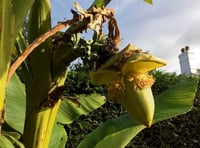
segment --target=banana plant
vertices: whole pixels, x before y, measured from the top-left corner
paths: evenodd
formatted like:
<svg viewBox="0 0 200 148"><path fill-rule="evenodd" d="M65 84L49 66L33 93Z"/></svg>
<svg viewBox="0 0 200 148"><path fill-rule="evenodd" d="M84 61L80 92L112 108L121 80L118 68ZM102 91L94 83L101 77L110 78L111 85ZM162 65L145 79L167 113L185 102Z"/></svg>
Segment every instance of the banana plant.
<svg viewBox="0 0 200 148"><path fill-rule="evenodd" d="M34 51L29 57L29 58L22 66L24 76L24 80L26 88L26 115L24 124L24 129L22 139L23 142L26 147L47 147L53 127L59 105L60 105L60 97L63 90L62 86L66 77L66 68L72 62L64 63L63 69L59 70L59 72L52 72L58 68L54 64L58 64L62 65L61 61L59 61L60 57L56 57L56 53L52 53L53 46L52 45L52 39L48 38L42 45L36 49L34 47ZM51 28L50 13L50 3L48 0L42 1L38 0L26 1L7 1L3 0L0 4L0 31L1 35L0 39L1 43L0 50L1 61L0 68L0 80L1 84L0 91L0 127L2 128L3 123L5 118L5 89L12 75L13 74L9 75L11 70L10 66L12 58L11 57L15 52L15 40L20 29L24 21L24 19L29 13L28 34L28 38L30 44L32 42L42 34L46 32ZM23 41L18 40L19 51L23 51L25 46L23 45ZM65 57L69 56L72 50L68 50L63 52L69 53ZM102 5L98 1L93 3L95 5L97 4ZM50 96L57 99L51 100ZM77 54L74 58L78 58ZM5 138L3 135L1 139ZM25 60L21 60L22 63ZM61 63L57 63L56 60L59 62ZM30 10L30 15L29 12L29 8ZM54 60L55 62L51 61Z"/></svg>
<svg viewBox="0 0 200 148"><path fill-rule="evenodd" d="M0 3L0 135L0 147L28 147L32 148L53 147L64 147L67 140L67 135L62 124L68 124L72 122L82 114L86 115L93 110L105 103L105 97L97 94L70 96L62 96L65 89L64 82L67 76L67 68L74 59L81 57L84 63L88 65L88 71L90 71L91 80L97 84L104 84L108 85L108 95L110 99L121 102L131 115L137 120L148 127L153 123L154 103L150 88L154 81L152 77L147 74L148 70L165 65L165 62L159 59L150 58L148 54L143 53L135 54L139 51L128 47L121 52L117 52L120 38L120 33L114 15L114 11L105 7L111 0L95 0L88 10L84 10L75 2L76 11L72 9L73 18L64 22L59 23L56 27L51 28L51 6L49 0L19 0L2 0ZM187 111L191 106L191 101L194 97L193 89L196 85L197 80L192 80L186 93L190 94L189 100L180 105L180 113ZM128 123L123 126L117 124L117 130L126 130L127 124L135 129L135 121L130 119L128 115L122 118ZM88 29L94 30L93 40L87 41L80 37L80 33ZM28 15L28 44L24 38L21 29L24 21ZM105 21L109 21L108 26L109 34L107 38L102 34L102 25ZM113 95L119 87L123 87L118 99ZM134 110L129 106L133 103L139 107ZM128 138L124 140L128 141L140 131L137 131ZM63 33L58 31L68 26L68 29ZM19 66L20 79L15 72ZM98 142L97 146L101 145L109 141ZM106 74L113 74L113 78L107 77ZM178 113L171 113L170 118ZM170 99L176 98L173 93ZM110 136L114 131L105 134ZM120 132L119 135L123 135L127 132ZM155 108L155 114L160 111ZM153 1L146 0L149 4ZM141 129L146 126L140 125ZM83 143L90 141L86 139ZM142 113L139 111L146 110ZM189 107L185 108L186 107L189 103Z"/></svg>

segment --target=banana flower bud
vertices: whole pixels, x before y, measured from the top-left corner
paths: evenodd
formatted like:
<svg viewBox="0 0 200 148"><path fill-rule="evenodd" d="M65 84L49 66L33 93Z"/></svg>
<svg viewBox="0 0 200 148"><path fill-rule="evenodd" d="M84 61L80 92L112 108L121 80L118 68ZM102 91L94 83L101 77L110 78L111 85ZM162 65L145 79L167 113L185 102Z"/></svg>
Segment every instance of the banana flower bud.
<svg viewBox="0 0 200 148"><path fill-rule="evenodd" d="M155 105L154 104L154 100L151 88L154 82L154 78L152 76L148 75L148 71L155 69L162 66L166 65L165 61L142 51L136 47L132 45L128 45L125 49L120 52L112 57L102 66L96 71L90 72L90 76L91 80L94 84L99 85L106 84L108 87L108 99L121 103L132 117L148 127L150 127L152 123L153 119Z"/></svg>

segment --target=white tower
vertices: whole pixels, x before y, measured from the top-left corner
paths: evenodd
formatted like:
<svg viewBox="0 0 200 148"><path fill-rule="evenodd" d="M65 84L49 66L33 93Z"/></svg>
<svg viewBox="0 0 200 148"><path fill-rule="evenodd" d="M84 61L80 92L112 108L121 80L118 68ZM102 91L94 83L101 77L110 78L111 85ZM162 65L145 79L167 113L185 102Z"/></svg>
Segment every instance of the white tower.
<svg viewBox="0 0 200 148"><path fill-rule="evenodd" d="M179 56L179 61L181 70L181 74L184 75L190 76L192 75L196 75L198 74L196 62L194 53L193 52L189 52L189 46L185 46L187 47L181 49L181 54Z"/></svg>

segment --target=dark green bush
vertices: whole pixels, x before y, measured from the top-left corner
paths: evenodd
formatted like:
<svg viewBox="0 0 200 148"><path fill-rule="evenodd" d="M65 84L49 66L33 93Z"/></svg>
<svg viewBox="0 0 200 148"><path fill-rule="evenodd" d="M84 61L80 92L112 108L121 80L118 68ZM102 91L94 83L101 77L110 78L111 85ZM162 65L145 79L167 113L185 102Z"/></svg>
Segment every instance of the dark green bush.
<svg viewBox="0 0 200 148"><path fill-rule="evenodd" d="M89 78L88 71L85 69L88 69L81 64L82 63L78 63L70 67L68 74L68 76L65 83L67 87L66 88L66 93L69 94L89 94L94 93L105 94L105 87L103 86L96 86L92 84Z"/></svg>
<svg viewBox="0 0 200 148"><path fill-rule="evenodd" d="M177 76L176 73L168 73L163 71L157 70L153 70L155 71L151 71L150 74L151 75L153 75L155 79L155 83L153 84L152 89L154 96L156 96L164 91L177 83L182 79L185 77L183 76Z"/></svg>

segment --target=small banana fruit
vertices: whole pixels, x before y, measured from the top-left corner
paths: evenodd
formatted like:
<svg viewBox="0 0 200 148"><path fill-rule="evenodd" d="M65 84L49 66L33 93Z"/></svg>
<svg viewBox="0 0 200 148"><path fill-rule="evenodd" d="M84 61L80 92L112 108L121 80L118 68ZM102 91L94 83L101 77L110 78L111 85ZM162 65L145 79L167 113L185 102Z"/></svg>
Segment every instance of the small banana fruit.
<svg viewBox="0 0 200 148"><path fill-rule="evenodd" d="M154 104L154 100L151 88L154 82L154 78L146 73L156 68L166 65L166 62L163 60L153 56L147 53L142 52L141 50L132 45L128 45L125 49L120 52L112 57L99 69L95 71L90 72L90 78L93 83L98 85L105 84L108 86L108 98L114 101L119 102L124 105L124 106L130 115L141 123L148 127L152 125L153 118L155 106Z"/></svg>

